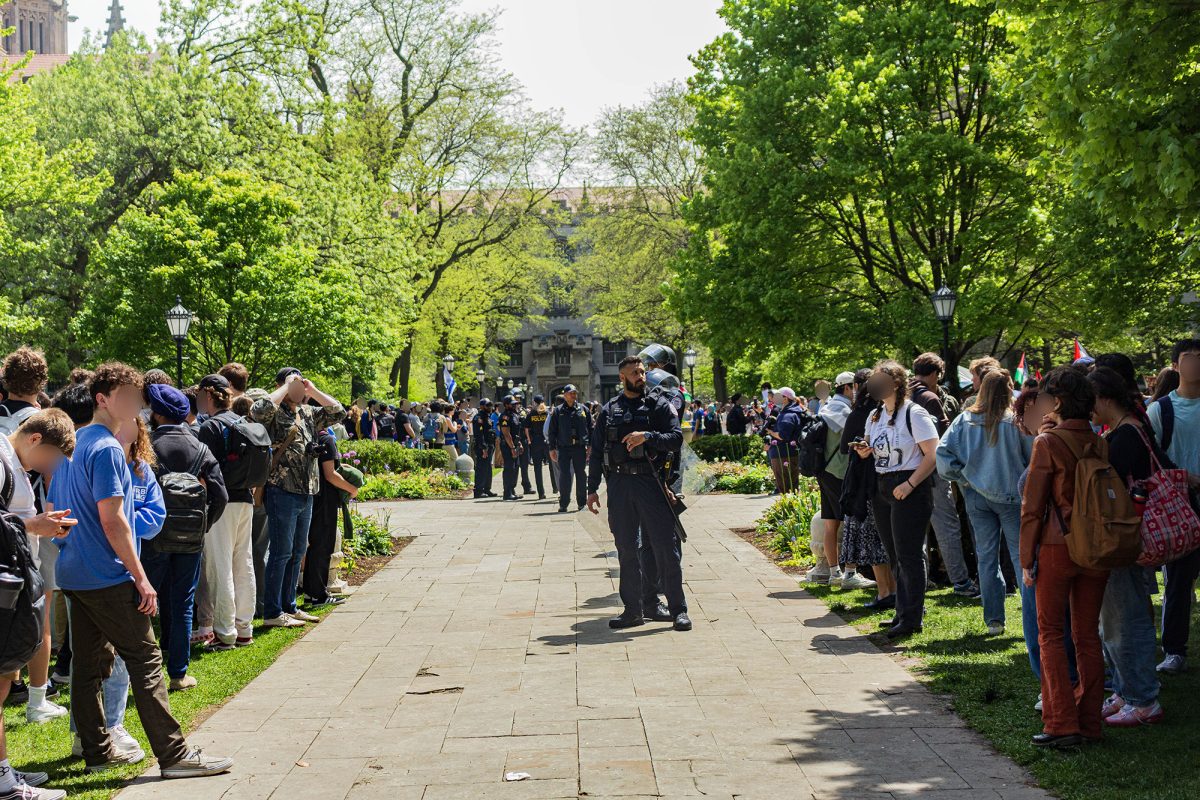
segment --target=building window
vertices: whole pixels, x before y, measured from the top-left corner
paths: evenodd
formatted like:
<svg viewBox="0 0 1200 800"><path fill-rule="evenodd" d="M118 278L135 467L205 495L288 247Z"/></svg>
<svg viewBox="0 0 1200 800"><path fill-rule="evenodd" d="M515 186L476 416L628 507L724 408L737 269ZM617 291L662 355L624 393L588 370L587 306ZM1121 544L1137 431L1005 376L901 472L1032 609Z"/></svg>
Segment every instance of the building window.
<svg viewBox="0 0 1200 800"><path fill-rule="evenodd" d="M44 53L46 52L44 36L44 23L38 22L38 32L39 36L38 39L39 43L38 48L38 53Z"/></svg>
<svg viewBox="0 0 1200 800"><path fill-rule="evenodd" d="M507 343L505 350L508 357L508 367L523 367L523 343L519 341Z"/></svg>
<svg viewBox="0 0 1200 800"><path fill-rule="evenodd" d="M25 26L19 22L17 26L18 30L19 49L17 54L20 55L24 53L26 49L25 46Z"/></svg>
<svg viewBox="0 0 1200 800"><path fill-rule="evenodd" d="M613 366L618 365L628 352L628 340L615 342L605 339L602 343L602 364L606 366Z"/></svg>
<svg viewBox="0 0 1200 800"><path fill-rule="evenodd" d="M556 347L553 352L554 366L571 366L572 354L571 349L567 347Z"/></svg>

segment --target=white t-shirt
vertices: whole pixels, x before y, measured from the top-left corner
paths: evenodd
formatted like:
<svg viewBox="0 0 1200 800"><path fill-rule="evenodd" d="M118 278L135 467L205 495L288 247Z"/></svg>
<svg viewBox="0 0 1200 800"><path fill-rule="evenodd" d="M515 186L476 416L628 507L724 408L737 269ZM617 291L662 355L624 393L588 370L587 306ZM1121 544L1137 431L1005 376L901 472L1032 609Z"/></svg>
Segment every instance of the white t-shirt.
<svg viewBox="0 0 1200 800"><path fill-rule="evenodd" d="M31 518L37 514L34 498L34 493L28 477L7 437L0 435L0 455L10 466L15 480L13 497L8 510L22 520ZM3 468L0 466L0 494L7 491Z"/></svg>
<svg viewBox="0 0 1200 800"><path fill-rule="evenodd" d="M918 443L939 439L935 421L926 410L907 400L898 410L895 426L889 424L890 416L885 408L881 410L877 421L872 413L868 418L865 433L865 440L872 445L876 461L876 470L880 473L915 470L924 458ZM909 420L911 420L911 434L909 428Z"/></svg>

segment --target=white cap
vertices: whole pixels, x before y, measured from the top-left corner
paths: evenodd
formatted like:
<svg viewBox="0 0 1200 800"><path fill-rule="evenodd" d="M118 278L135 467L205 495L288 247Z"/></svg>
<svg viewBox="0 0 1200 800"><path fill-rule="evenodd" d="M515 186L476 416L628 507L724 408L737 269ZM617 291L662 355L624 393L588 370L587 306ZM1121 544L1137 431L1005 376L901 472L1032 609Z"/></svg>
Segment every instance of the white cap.
<svg viewBox="0 0 1200 800"><path fill-rule="evenodd" d="M847 371L843 371L836 376L834 383L834 387L836 388L854 383L855 379L854 373Z"/></svg>
<svg viewBox="0 0 1200 800"><path fill-rule="evenodd" d="M777 389L775 393L787 398L794 400L798 398L797 397L793 389L789 387L782 387Z"/></svg>

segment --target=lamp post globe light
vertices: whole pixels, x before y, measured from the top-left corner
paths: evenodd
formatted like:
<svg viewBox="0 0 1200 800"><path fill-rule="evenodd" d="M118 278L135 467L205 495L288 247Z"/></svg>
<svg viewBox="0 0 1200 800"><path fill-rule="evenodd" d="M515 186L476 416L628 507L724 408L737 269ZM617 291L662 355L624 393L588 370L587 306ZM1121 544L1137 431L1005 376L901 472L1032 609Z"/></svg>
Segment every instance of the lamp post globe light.
<svg viewBox="0 0 1200 800"><path fill-rule="evenodd" d="M694 373L694 369L697 359L697 351L691 346L684 352L685 363L689 370L689 377L688 390L695 398Z"/></svg>
<svg viewBox="0 0 1200 800"><path fill-rule="evenodd" d="M507 380L506 385L509 390L511 390L514 386L514 382L511 378Z"/></svg>
<svg viewBox="0 0 1200 800"><path fill-rule="evenodd" d="M502 392L504 385L504 380L503 376L498 376L495 378L496 400L499 401L502 397Z"/></svg>
<svg viewBox="0 0 1200 800"><path fill-rule="evenodd" d="M183 387L182 366L182 357L183 343L186 339L194 315L182 305L181 298L177 296L177 304L166 312L166 321L170 335L175 340L177 352L177 368L176 379L179 386Z"/></svg>
<svg viewBox="0 0 1200 800"><path fill-rule="evenodd" d="M950 342L949 333L958 298L955 292L943 284L930 298L936 317L942 324L943 339L942 358L946 366L946 373L943 377L953 389L957 390L957 364L952 362L950 355Z"/></svg>

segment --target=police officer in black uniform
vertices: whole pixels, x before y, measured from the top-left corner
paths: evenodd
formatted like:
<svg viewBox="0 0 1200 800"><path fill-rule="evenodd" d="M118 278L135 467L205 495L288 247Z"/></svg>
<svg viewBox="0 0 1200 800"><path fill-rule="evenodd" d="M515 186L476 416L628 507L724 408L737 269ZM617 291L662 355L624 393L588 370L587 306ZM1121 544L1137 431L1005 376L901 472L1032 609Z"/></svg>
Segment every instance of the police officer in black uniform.
<svg viewBox="0 0 1200 800"><path fill-rule="evenodd" d="M529 469L531 461L528 438L526 434L527 420L529 410L525 405L524 396L518 392L514 394L518 425L514 433L520 440L522 449L518 459L522 489L524 494L532 493L532 487L529 475Z"/></svg>
<svg viewBox="0 0 1200 800"><path fill-rule="evenodd" d="M647 394L662 397L670 403L681 420L685 400L679 385L674 350L668 346L657 343L650 343L638 355L646 369ZM659 597L662 593L658 565L649 537L640 536L639 557L643 574L643 610L645 618L656 621L669 621L671 617L668 608L660 602ZM666 484L678 493L682 482L679 468L680 450L676 450L662 465L667 473ZM678 561L682 558L681 544L676 537L674 544L674 552Z"/></svg>
<svg viewBox="0 0 1200 800"><path fill-rule="evenodd" d="M502 482L503 486L503 500L518 500L522 498L516 494L520 455L524 450L521 440L519 414L515 406L515 398L511 395L507 395L502 399L503 407L498 424L500 439L499 444L503 462Z"/></svg>
<svg viewBox="0 0 1200 800"><path fill-rule="evenodd" d="M548 432L548 443L554 450L551 457L556 463L559 471L558 484L560 496L559 501L559 512L567 512L570 501L573 474L575 478L576 509L581 511L586 501L586 466L590 432L589 420L586 411L578 401L578 391L574 385L568 384L563 390L564 402L551 414Z"/></svg>
<svg viewBox="0 0 1200 800"><path fill-rule="evenodd" d="M549 462L549 453L544 428L548 415L543 396L539 394L535 394L532 399L532 406L525 415L523 434L528 445L529 459L532 466L539 499L546 499L543 476L543 466Z"/></svg>
<svg viewBox="0 0 1200 800"><path fill-rule="evenodd" d="M493 476L492 461L496 445L496 434L491 422L490 415L492 403L488 398L480 399L478 412L472 420L472 436L475 466L474 498L491 497L497 496L492 490L492 482Z"/></svg>
<svg viewBox="0 0 1200 800"><path fill-rule="evenodd" d="M619 589L624 613L608 622L611 628L621 629L644 624L642 577L639 559L639 530L654 550L663 590L676 631L691 630L683 588L681 563L675 555L675 513L659 474L663 461L683 445L679 418L667 400L646 395L646 372L641 358L629 355L619 365L624 391L602 407L594 428L587 502L590 511L599 514L598 489L602 472L608 485L608 515L618 554L620 569Z"/></svg>

